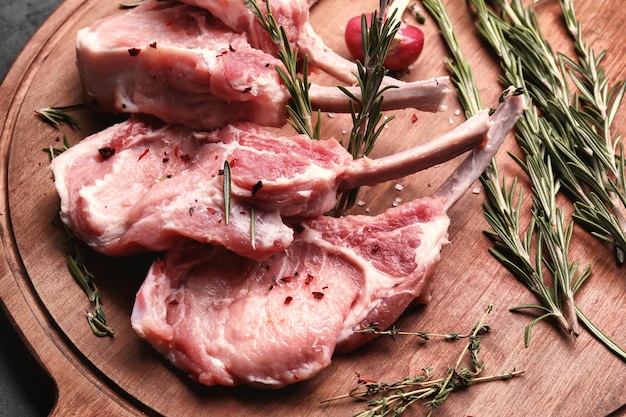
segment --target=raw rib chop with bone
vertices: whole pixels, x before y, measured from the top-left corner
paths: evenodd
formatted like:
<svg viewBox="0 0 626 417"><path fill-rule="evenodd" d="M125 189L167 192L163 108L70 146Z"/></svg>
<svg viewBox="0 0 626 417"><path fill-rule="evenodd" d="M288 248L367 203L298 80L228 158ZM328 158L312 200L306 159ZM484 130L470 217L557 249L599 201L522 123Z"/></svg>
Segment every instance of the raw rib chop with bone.
<svg viewBox="0 0 626 417"><path fill-rule="evenodd" d="M202 9L174 2L149 1L128 12L109 16L78 32L76 42L77 63L86 100L92 107L101 111L151 114L167 122L183 124L196 129L207 130L238 121L249 121L261 125L278 127L285 124L289 95L276 70L276 66L283 66L278 59L267 53L249 46L246 34L234 32ZM438 111L444 106L443 101L450 89L447 76L435 79L403 84L398 88L389 89L385 95L385 105L388 110L412 107L427 111ZM312 85L310 91L311 105L324 111L350 112L349 98L337 88ZM351 87L353 93L360 94L356 88Z"/></svg>
<svg viewBox="0 0 626 417"><path fill-rule="evenodd" d="M439 258L441 246L447 243L448 209L485 168L523 110L521 97L513 96L500 106L494 115L487 146L474 151L433 197L422 198L389 210L378 216L319 217L302 223L289 247L263 262L243 258L223 248L184 242L154 263L137 295L131 319L133 328L172 363L203 384L242 385L277 388L312 377L328 366L334 352L353 349L372 338L355 332L374 321L383 329L392 324L413 301L429 301L432 275Z"/></svg>
<svg viewBox="0 0 626 417"><path fill-rule="evenodd" d="M143 118L132 118L85 139L54 159L51 164L57 190L61 198L61 218L79 238L101 253L118 256L146 250L161 251L171 248L179 239L186 237L203 242L223 245L241 255L261 261L288 246L293 238L292 230L283 223L283 218L305 218L319 216L334 207L338 192L361 185L369 185L405 176L450 159L483 143L490 123L486 109L446 134L429 142L380 159L360 158L356 160L334 139L314 141L303 135L279 137L249 123L232 125L207 133ZM222 169L225 161L229 161L232 177L230 223L225 222ZM251 217L250 206L254 206L255 240L251 239Z"/></svg>
<svg viewBox="0 0 626 417"><path fill-rule="evenodd" d="M310 63L330 75L345 83L352 84L356 82L355 75L358 71L355 63L339 55L326 45L323 40L315 31L311 24L309 9L318 1L314 0L270 0L257 2L262 13L266 13L268 4L271 13L279 26L284 28L292 48L297 48L301 56L307 56ZM230 28L236 32L249 34L250 44L269 53L276 54L276 46L272 41L265 30L259 23L257 18L248 8L244 0L180 0L185 3L192 4L208 10ZM399 81L388 78L387 83L397 84Z"/></svg>

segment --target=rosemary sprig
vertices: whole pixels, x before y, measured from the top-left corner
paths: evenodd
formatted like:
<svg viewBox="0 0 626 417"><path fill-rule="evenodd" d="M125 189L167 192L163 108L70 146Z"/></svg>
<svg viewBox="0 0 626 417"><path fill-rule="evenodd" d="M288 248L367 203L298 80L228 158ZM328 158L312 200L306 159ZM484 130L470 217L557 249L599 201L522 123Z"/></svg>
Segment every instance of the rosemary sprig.
<svg viewBox="0 0 626 417"><path fill-rule="evenodd" d="M102 294L98 289L94 280L94 276L87 268L79 243L73 233L65 226L68 237L68 245L70 249L70 253L68 256L68 267L72 276L83 290L94 307L93 311L87 313L87 319L90 327L95 336L101 337L114 335L114 329L107 325L107 318L102 305Z"/></svg>
<svg viewBox="0 0 626 417"><path fill-rule="evenodd" d="M574 41L575 52L578 58L578 63L562 54L558 55L570 70L569 75L581 94L575 98L574 108L578 110L594 133L574 136L574 140L579 137L588 141L577 143L576 153L579 159L587 161L588 155L583 152L587 147L593 149L603 164L597 167L593 165L595 177L588 177L586 170L576 171L578 180L587 184L588 188L582 188L586 192L576 197L574 217L595 236L614 247L616 260L620 265L626 261L626 187L624 155L623 145L619 137L613 138L611 127L626 90L626 82L620 81L611 86L601 64L607 52L603 51L596 56L595 51L583 40L582 27L575 14L573 0L560 0L565 23ZM593 192L598 181L606 185L606 192Z"/></svg>
<svg viewBox="0 0 626 417"><path fill-rule="evenodd" d="M471 0L477 12L479 30L499 57L505 81L523 85L529 93L529 108L520 120L516 137L525 156L525 161L517 157L513 157L531 179L533 196L532 217L526 232L521 232L519 222L522 195L520 190L517 205L513 203L515 180L509 192L500 182L496 168L492 166L481 179L487 191L489 202L485 204L485 215L494 231L485 233L495 242L491 253L536 295L542 304L513 307L513 311L528 308L537 308L545 313L526 326L525 341L528 346L532 326L545 318L554 317L563 328L576 335L578 318L596 338L621 359L626 360L626 352L604 335L575 305L573 296L591 274L590 266L578 273L576 264L567 260L573 225L565 222L563 209L556 206L555 197L562 184L571 192L577 188L585 188L576 177L576 172L583 172L576 164L586 164L579 160L572 164L562 162L574 154L575 146L568 146L568 137L575 137L582 143L590 130L585 121L590 119L581 109L568 104L570 95L562 68L538 27L538 20L532 7L524 8L519 0L495 2L502 12L498 14L487 8L483 0ZM599 160L615 158L593 152L592 167L600 164ZM553 287L547 286L542 269L544 265L553 278ZM536 253L533 261L530 256L533 241ZM533 104L541 109L543 116L534 108ZM602 185L596 184L596 189L602 189Z"/></svg>
<svg viewBox="0 0 626 417"><path fill-rule="evenodd" d="M619 82L611 86L601 64L606 51L597 54L583 41L580 22L576 19L572 1L562 0L561 5L566 25L573 39L578 62L562 54L554 54L541 34L534 11L531 7L524 9L520 1L516 0L511 2L499 0L497 4L505 15L494 24L501 27L500 36L491 39L501 38L520 60L529 91L537 106L558 133L554 140L545 143L546 151L551 156L551 163L574 205L575 211L573 218L602 241L613 245L616 262L621 265L626 258L626 186L623 148L619 138L614 138L611 132L611 126L626 89L624 82ZM567 75L577 89L573 95L569 92Z"/></svg>
<svg viewBox="0 0 626 417"><path fill-rule="evenodd" d="M139 0L137 1L131 2L127 2L119 3L118 5L119 9L131 9L136 7L150 0ZM171 1L173 0L155 0L158 2L162 2Z"/></svg>
<svg viewBox="0 0 626 417"><path fill-rule="evenodd" d="M445 401L453 392L478 383L509 379L521 375L524 371L513 370L504 374L483 377L478 376L485 367L478 355L480 350L482 338L489 326L484 323L493 308L489 305L483 316L467 335L468 341L452 368L448 369L447 374L444 378L433 379L434 375L431 367L422 368L423 374L405 378L396 382L389 383L366 380L359 377L357 385L351 389L349 393L325 400L325 402L349 398L353 398L367 401L368 409L354 414L354 417L392 416L400 416L414 404L420 402L428 408L427 416L431 416ZM462 366L469 353L470 367ZM447 335L443 335L447 339L451 339ZM459 333L449 333L454 336Z"/></svg>
<svg viewBox="0 0 626 417"><path fill-rule="evenodd" d="M348 150L355 159L368 155L372 150L376 141L387 124L393 120L394 116L383 119L382 111L385 91L396 86L388 85L381 87L383 80L388 71L383 64L393 40L400 26L400 21L396 17L397 10L394 10L391 16L383 21L382 16L384 16L388 1L381 0L379 13L373 11L369 27L364 13L361 17L361 30L363 54L363 62L356 61L358 71L356 75L361 95L360 99L343 86L339 86L340 90L351 99L350 104L351 116L353 125L348 146ZM355 188L343 193L333 211L335 216L340 216L355 204L359 189Z"/></svg>
<svg viewBox="0 0 626 417"><path fill-rule="evenodd" d="M551 316L568 333L579 334L579 329L576 315L572 313L574 304L571 271L567 257L572 224L566 225L562 209L557 208L555 197L561 183L555 178L550 165L550 159L546 157L545 143L553 141L551 125L533 109L531 99L527 98L530 109L520 119L516 137L525 155L525 160L513 157L525 171L532 183L532 197L531 222L526 232L522 233L519 221L522 193L517 205L513 206L513 188L507 195L504 186L500 187L497 169L490 168L481 179L486 190L488 201L485 205L485 216L494 232L485 232L494 243L491 253L537 296L542 305L528 305L513 307L512 311L528 308L538 308L545 313L528 324L525 334L525 345L529 345L531 328L538 322ZM542 87L533 97L540 101L545 101L544 90L551 89L562 98L568 95L565 87L558 89L554 86L561 82L555 75L558 67L552 58L538 63L533 61L525 73L523 63L518 63L518 54L529 53L526 48L535 48L552 57L551 47L539 32L527 30L518 30L520 49L516 49L505 41L505 22L499 19L482 3L474 4L478 11L479 29L501 56L501 64L504 68L506 82L516 81L528 89L526 76L541 83ZM550 279L544 276L543 265L547 266L552 275L553 287L549 287ZM524 13L517 21L536 21L534 16ZM532 260L530 256L534 244L537 254ZM582 279L586 279L591 272L588 267ZM525 266L520 269L515 263ZM541 78L542 73L550 74Z"/></svg>
<svg viewBox="0 0 626 417"><path fill-rule="evenodd" d="M231 189L232 185L231 180L231 173L229 161L225 159L223 167L223 194L224 206L225 224L228 225L230 221L231 203Z"/></svg>
<svg viewBox="0 0 626 417"><path fill-rule="evenodd" d="M299 133L308 135L312 139L320 139L321 119L318 110L317 119L314 127L312 121L312 108L309 97L310 82L308 80L308 60L306 55L303 60L301 74L298 70L298 50L291 48L287 35L283 27L278 25L271 12L269 2L265 2L267 9L267 13L263 13L255 0L243 0L246 6L258 19L260 24L265 30L278 48L278 57L286 68L275 67L290 94L290 103L287 107L288 121L293 128Z"/></svg>
<svg viewBox="0 0 626 417"><path fill-rule="evenodd" d="M562 211L557 209L554 197L558 186L552 172L542 159L543 152L534 140L540 121L535 112L526 111L518 124L518 129L522 131L521 136L526 138L525 142L527 161L516 159L524 168L533 181L533 198L534 204L531 221L525 233L520 222L522 194L521 189L516 204L513 197L516 193L517 181L513 181L509 191L504 184L500 187L500 180L495 159L481 178L489 202L485 204L485 216L493 231L486 232L495 245L489 252L532 291L540 301L541 305L528 305L513 307L512 311L528 308L537 308L545 314L530 322L525 331L525 345L529 344L531 331L535 323L552 316L566 332L573 332L576 336L579 331L573 307L572 274L577 268L568 268L567 251L571 229L564 225ZM447 12L440 0L423 0L424 5L437 22L443 37L454 58L446 61L452 73L454 82L466 112L470 116L482 107L470 66L464 59ZM511 66L504 67L506 82L524 86L524 78L517 72L516 57L509 51L503 50L504 45L492 42L492 46L500 51L503 61ZM495 25L482 25L478 28L491 39L500 39L502 27ZM549 287L543 273L544 263L554 275L554 288ZM487 16L487 9L478 4L477 8L479 16ZM537 242L536 256L531 258L532 245ZM549 256L544 256L543 249L547 242ZM581 277L580 283L589 275ZM534 38L541 42L543 38ZM564 312L563 305L568 306Z"/></svg>
<svg viewBox="0 0 626 417"><path fill-rule="evenodd" d="M63 123L64 123L73 128L81 129L79 122L72 116L67 113L67 111L78 109L83 107L83 104L75 104L77 105L72 105L56 107L47 107L36 110L35 113L38 116L44 121L57 129Z"/></svg>
<svg viewBox="0 0 626 417"><path fill-rule="evenodd" d="M68 238L67 243L69 253L67 263L70 274L83 290L94 307L92 311L87 312L87 321L94 335L101 337L114 335L114 329L107 325L107 319L102 302L102 295L95 283L94 276L87 268L81 248L78 240L70 229L64 223L63 226ZM52 146L42 149L44 152L48 153L51 160L62 153L69 149L71 145L67 136L64 133L63 140L63 145L56 148ZM55 108L58 109L68 109L77 108L80 106L67 106L64 108Z"/></svg>

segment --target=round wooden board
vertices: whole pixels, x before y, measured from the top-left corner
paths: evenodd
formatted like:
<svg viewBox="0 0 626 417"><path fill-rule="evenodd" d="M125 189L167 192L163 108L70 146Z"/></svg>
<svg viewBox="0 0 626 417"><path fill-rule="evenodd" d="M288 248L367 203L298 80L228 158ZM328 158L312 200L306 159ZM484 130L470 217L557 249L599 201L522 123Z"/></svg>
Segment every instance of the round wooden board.
<svg viewBox="0 0 626 417"><path fill-rule="evenodd" d="M0 138L3 182L1 222L4 262L0 263L0 297L14 324L41 366L51 375L59 392L54 415L194 415L202 413L218 416L288 415L292 416L351 415L365 406L348 400L321 404L321 400L347 392L355 384L357 373L365 378L391 382L419 372L429 365L441 376L453 364L465 343L421 342L411 338L381 338L349 354L336 356L331 367L312 379L278 391L200 386L172 367L131 330L129 318L136 292L151 260L150 256L127 259L111 259L89 253L87 259L102 292L109 321L116 331L114 338L95 338L85 321L89 303L66 269L65 233L55 220L59 204L44 148L58 145L64 134L74 143L110 124L112 119L83 109L72 114L81 122L83 130L55 129L35 118L35 109L82 102L80 83L74 62L74 41L77 30L110 13L120 13L116 1L66 0L27 44L0 89L0 114L5 115ZM450 245L443 250L431 304L410 310L397 323L402 329L444 332L470 330L488 305L495 307L488 321L494 331L484 338L481 355L486 365L485 375L524 369L524 376L511 380L480 385L454 395L438 410L439 415L508 416L548 415L557 416L594 416L624 413L626 391L622 384L626 366L585 332L574 342L547 324L536 326L530 348L524 348L522 331L532 317L508 312L511 306L535 301L489 254L482 211L483 194L468 192L451 211ZM624 270L616 268L610 250L576 229L572 251L581 263L591 263L595 274L579 293L579 307L623 347L626 342L626 281ZM617 79L624 77L622 45L626 20L620 2L586 0L576 4L587 38L596 50L608 49L606 68ZM400 111L372 156L384 155L434 137L464 120L452 96L446 113L420 115L415 123L412 111ZM465 54L476 74L484 103L494 105L502 87L497 83L497 66L478 39L465 3L452 0L446 2ZM361 196L366 205L353 211L376 213L390 206L397 197L406 200L430 194L459 161L453 161L398 181L405 188L398 192L392 183L366 189ZM312 8L312 25L339 54L348 55L342 41L342 27L350 16L376 8L376 2L343 2L324 0ZM444 74L443 57L447 54L430 19L424 26L426 47L417 67L404 79L422 79ZM558 3L547 1L536 5L547 35L557 50L571 51L560 19ZM323 132L342 138L349 123L348 116L323 115ZM505 152L516 149L511 141L497 157L503 174L509 178L521 174ZM626 127L626 121L621 111L616 124L618 133ZM331 80L320 74L315 81L332 84Z"/></svg>

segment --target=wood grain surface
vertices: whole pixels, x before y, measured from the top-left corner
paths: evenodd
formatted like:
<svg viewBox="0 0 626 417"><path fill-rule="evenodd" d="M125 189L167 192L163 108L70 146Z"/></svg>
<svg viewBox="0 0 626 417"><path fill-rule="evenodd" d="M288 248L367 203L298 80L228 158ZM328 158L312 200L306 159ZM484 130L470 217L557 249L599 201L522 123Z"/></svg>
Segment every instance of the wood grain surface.
<svg viewBox="0 0 626 417"><path fill-rule="evenodd" d="M320 404L321 400L347 392L356 383L356 376L390 382L418 373L427 365L442 376L464 347L464 342L419 341L412 338L380 338L350 354L336 356L331 366L313 379L274 392L248 388L205 387L192 382L135 335L130 326L130 314L136 292L149 265L150 256L114 260L90 253L87 260L96 276L109 319L117 334L112 338L94 338L84 317L90 305L67 271L63 230L53 221L60 205L48 166L48 155L40 150L57 142L66 133L73 144L111 123L111 118L84 110L74 112L84 129L52 128L35 117L34 109L82 102L80 83L75 65L74 41L77 30L110 13L120 13L116 1L66 0L27 44L0 89L2 176L1 234L4 256L0 264L0 297L13 323L42 367L54 378L59 395L52 415L208 415L349 416L365 406L349 400ZM469 191L451 210L450 246L445 247L434 281L433 300L429 305L408 310L397 323L403 330L445 332L470 330L490 304L494 308L487 321L493 331L484 338L480 354L486 366L484 376L522 369L525 375L512 380L478 385L453 395L435 414L445 416L585 416L622 415L626 414L626 365L585 332L576 341L566 337L547 322L535 327L530 347L524 348L523 329L534 316L508 312L510 306L534 302L533 296L489 255L482 210L483 194L480 189ZM613 262L612 251L576 228L571 252L582 264L591 263L594 275L578 294L578 305L589 317L621 346L626 346L626 273ZM626 15L619 0L582 0L575 3L588 41L597 51L608 49L606 65L614 80L624 78L624 50ZM418 114L418 121L412 122L413 111L399 111L372 154L379 157L430 139L463 121L455 96L451 96L446 113ZM463 1L447 0L447 5L465 55L472 65L485 107L495 104L500 91L497 65L477 36L469 9ZM352 211L376 213L389 207L398 196L404 201L432 193L458 163L458 159L395 182L365 189L361 197L366 204ZM311 11L313 26L338 53L348 56L341 34L347 18L376 8L376 1L320 1ZM422 79L445 74L443 59L447 53L430 18L423 27L427 44L417 66L402 79ZM565 36L557 0L545 0L536 5L544 31L556 51L571 52L571 45ZM324 115L322 122L324 135L345 138L350 124L348 115ZM505 151L517 151L511 138L497 156L502 173L510 178L521 174ZM626 118L621 110L616 121L616 132L626 131ZM320 73L314 81L330 85L334 81ZM422 415L424 410L418 405L409 415ZM403 185L401 192L394 188L396 182Z"/></svg>

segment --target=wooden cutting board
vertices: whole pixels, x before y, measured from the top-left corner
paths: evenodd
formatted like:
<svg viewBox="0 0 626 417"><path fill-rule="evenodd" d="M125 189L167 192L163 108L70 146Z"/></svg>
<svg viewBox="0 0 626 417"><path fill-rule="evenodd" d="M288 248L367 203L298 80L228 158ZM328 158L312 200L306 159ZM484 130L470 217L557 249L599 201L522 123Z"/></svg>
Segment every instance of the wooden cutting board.
<svg viewBox="0 0 626 417"><path fill-rule="evenodd" d="M79 81L74 62L74 41L77 30L108 14L119 12L116 1L66 0L27 44L0 89L0 114L4 115L0 141L2 182L1 231L4 261L0 263L0 297L13 323L40 365L52 376L59 394L52 415L213 415L347 416L366 407L350 400L321 404L321 400L347 392L354 384L358 374L365 378L391 382L417 373L429 365L440 376L453 365L465 342L420 341L410 337L380 338L350 354L336 356L331 367L312 379L278 391L200 386L170 366L132 332L129 321L134 295L149 264L150 256L121 260L90 254L88 261L102 292L109 321L116 331L114 338L95 338L86 323L86 311L92 308L67 271L63 231L54 221L59 205L45 153L41 149L58 143L65 133L73 143L111 123L109 118L84 110L73 113L83 126L83 130L55 129L35 118L34 109L82 102ZM493 331L484 338L480 354L486 366L484 376L522 369L525 375L509 381L479 385L451 396L435 415L449 416L593 416L626 414L626 365L585 332L575 341L564 336L546 322L535 327L529 349L524 347L523 329L533 316L508 312L510 306L534 302L532 295L488 254L489 243L481 233L487 226L482 215L483 194L479 188L465 195L451 211L450 245L443 250L430 305L409 310L397 323L400 328L413 331L466 332L479 320L488 304L494 307L487 321ZM624 268L615 267L611 250L576 229L571 253L582 263L592 263L594 276L578 293L578 305L601 328L619 344L626 347L626 280ZM597 51L608 49L606 67L615 80L624 78L624 51L626 16L619 0L582 0L575 3L588 41ZM464 120L456 100L451 96L447 112L436 114L418 114L418 121L412 120L413 111L399 111L372 156L382 156L434 137ZM472 66L486 106L494 105L501 90L496 64L478 39L465 2L450 0L446 2L465 54ZM457 163L458 159L398 181L363 190L364 206L353 211L377 213L390 206L397 197L405 200L431 194ZM323 1L312 9L313 25L332 48L347 56L341 31L349 17L376 8L376 1ZM422 79L444 74L443 58L446 53L431 18L423 27L426 34L426 48L416 67L403 79ZM546 34L556 50L570 52L556 1L545 1L536 5ZM348 116L322 115L324 134L344 138L350 122ZM521 174L505 151L517 151L511 140L497 156L503 174L510 178ZM616 122L616 132L626 131L626 119L622 110ZM333 80L318 74L317 82L331 84ZM418 405L409 415L422 415L424 410Z"/></svg>

